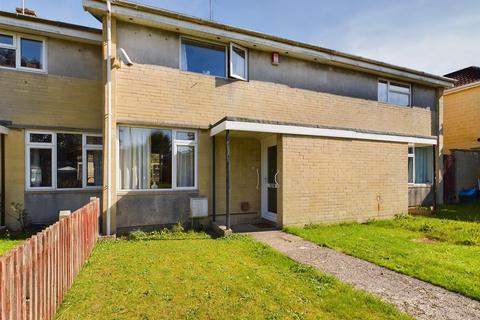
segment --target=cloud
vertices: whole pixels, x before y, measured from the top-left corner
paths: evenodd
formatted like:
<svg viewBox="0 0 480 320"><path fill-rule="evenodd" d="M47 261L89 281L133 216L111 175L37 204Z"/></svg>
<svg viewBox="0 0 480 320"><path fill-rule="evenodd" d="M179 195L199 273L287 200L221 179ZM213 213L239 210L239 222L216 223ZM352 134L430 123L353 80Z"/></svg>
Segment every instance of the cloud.
<svg viewBox="0 0 480 320"><path fill-rule="evenodd" d="M480 1L471 6L466 5L453 7L438 3L432 7L432 1L413 1L396 3L390 2L381 6L373 6L367 10L358 12L349 19L329 28L323 30L311 38L310 42L326 45L346 52L436 74L444 74L471 65L480 65L480 17L478 13L480 9Z"/></svg>

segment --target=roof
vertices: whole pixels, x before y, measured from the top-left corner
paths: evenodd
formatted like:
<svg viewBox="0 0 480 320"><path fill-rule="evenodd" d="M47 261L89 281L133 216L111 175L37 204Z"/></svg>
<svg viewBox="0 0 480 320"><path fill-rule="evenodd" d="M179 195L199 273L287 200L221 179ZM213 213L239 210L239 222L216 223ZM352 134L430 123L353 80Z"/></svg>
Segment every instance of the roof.
<svg viewBox="0 0 480 320"><path fill-rule="evenodd" d="M194 32L219 36L246 43L253 43L258 48L269 50L276 49L281 53L300 56L317 61L375 73L439 87L453 87L454 80L444 77L371 59L358 56L318 46L246 29L236 27L175 12L154 7L123 0L113 0L111 9L112 15L130 22L170 28L176 30ZM107 12L106 0L83 0L84 8L98 18Z"/></svg>
<svg viewBox="0 0 480 320"><path fill-rule="evenodd" d="M445 75L445 77L446 77L458 80L458 81L455 85L455 87L463 86L472 83L480 81L480 67L476 66L471 66L466 68L455 71Z"/></svg>
<svg viewBox="0 0 480 320"><path fill-rule="evenodd" d="M100 29L74 24L58 21L50 20L32 16L9 12L0 11L0 28L10 28L23 30L27 30L36 34L41 34L60 37L75 38L82 41L92 42L97 43L102 41L102 30Z"/></svg>

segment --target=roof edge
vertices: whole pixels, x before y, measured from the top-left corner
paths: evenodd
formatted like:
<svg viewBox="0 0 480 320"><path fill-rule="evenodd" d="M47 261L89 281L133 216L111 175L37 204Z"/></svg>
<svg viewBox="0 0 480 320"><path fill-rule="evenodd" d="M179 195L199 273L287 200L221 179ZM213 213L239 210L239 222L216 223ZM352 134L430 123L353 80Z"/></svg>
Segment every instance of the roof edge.
<svg viewBox="0 0 480 320"><path fill-rule="evenodd" d="M239 34L255 38L265 42L281 51L285 50L285 45L294 48L298 48L299 53L309 55L305 50L312 51L310 54L317 52L318 58L336 64L377 73L389 74L396 77L426 83L436 87L451 88L456 81L449 78L391 64L318 46L246 29L232 26L180 13L145 5L123 0L112 0L112 11L113 15L120 14L128 14L137 21L141 18L148 20L152 20L152 15L159 16L192 24L204 29L206 33L214 34L212 29L221 30L233 34ZM106 12L106 0L83 0L84 9L94 15ZM138 12L146 13L144 17L139 17Z"/></svg>
<svg viewBox="0 0 480 320"><path fill-rule="evenodd" d="M99 43L102 39L102 30L85 26L68 23L30 16L14 13L4 11L0 11L0 26L4 26L21 29L26 29L34 31L36 33L44 33L63 37L80 39L88 42Z"/></svg>
<svg viewBox="0 0 480 320"><path fill-rule="evenodd" d="M458 92L470 89L477 87L480 87L480 80L478 81L472 82L464 85L451 88L448 89L444 91L444 95L452 94Z"/></svg>

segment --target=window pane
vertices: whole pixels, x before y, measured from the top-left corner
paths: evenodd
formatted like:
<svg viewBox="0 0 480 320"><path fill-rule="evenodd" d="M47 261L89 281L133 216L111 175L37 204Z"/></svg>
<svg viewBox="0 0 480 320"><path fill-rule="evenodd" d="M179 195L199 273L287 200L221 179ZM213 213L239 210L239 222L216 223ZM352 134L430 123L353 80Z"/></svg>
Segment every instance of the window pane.
<svg viewBox="0 0 480 320"><path fill-rule="evenodd" d="M82 134L57 134L57 188L82 188Z"/></svg>
<svg viewBox="0 0 480 320"><path fill-rule="evenodd" d="M433 183L433 151L432 147L415 147L415 183Z"/></svg>
<svg viewBox="0 0 480 320"><path fill-rule="evenodd" d="M388 87L386 82L384 81L379 81L378 84L378 101L385 102L387 102L387 93Z"/></svg>
<svg viewBox="0 0 480 320"><path fill-rule="evenodd" d="M30 134L30 142L39 143L52 143L52 134Z"/></svg>
<svg viewBox="0 0 480 320"><path fill-rule="evenodd" d="M13 36L9 35L0 34L0 44L11 45L13 45Z"/></svg>
<svg viewBox="0 0 480 320"><path fill-rule="evenodd" d="M176 133L176 139L179 140L185 140L194 141L195 139L195 134L194 132L178 131Z"/></svg>
<svg viewBox="0 0 480 320"><path fill-rule="evenodd" d="M86 144L91 145L102 145L103 143L103 137L99 136L87 136L86 139Z"/></svg>
<svg viewBox="0 0 480 320"><path fill-rule="evenodd" d="M414 159L413 157L409 157L408 160L408 183L413 183L413 163Z"/></svg>
<svg viewBox="0 0 480 320"><path fill-rule="evenodd" d="M0 66L4 67L8 67L15 68L16 66L16 54L14 49L0 48Z"/></svg>
<svg viewBox="0 0 480 320"><path fill-rule="evenodd" d="M225 48L224 46L188 40L182 40L182 70L211 75L222 77L226 77L226 59Z"/></svg>
<svg viewBox="0 0 480 320"><path fill-rule="evenodd" d="M396 91L406 93L410 93L410 86L408 85L391 82L390 85L390 90L392 91Z"/></svg>
<svg viewBox="0 0 480 320"><path fill-rule="evenodd" d="M120 127L119 143L120 145L120 177L122 189L153 189L172 188L171 180L172 164L171 131L169 130L123 127Z"/></svg>
<svg viewBox="0 0 480 320"><path fill-rule="evenodd" d="M194 153L194 146L177 146L177 187L194 187L195 183L194 178L195 174Z"/></svg>
<svg viewBox="0 0 480 320"><path fill-rule="evenodd" d="M52 187L52 174L51 170L52 166L52 149L46 149L30 148L30 187Z"/></svg>
<svg viewBox="0 0 480 320"><path fill-rule="evenodd" d="M232 58L231 56L233 69L232 71L233 75L239 76L245 79L246 77L246 52L236 47L232 47Z"/></svg>
<svg viewBox="0 0 480 320"><path fill-rule="evenodd" d="M102 186L103 176L103 170L102 163L103 155L102 150L86 150L86 158L87 156L86 162L87 168L86 166L87 176L87 186Z"/></svg>
<svg viewBox="0 0 480 320"><path fill-rule="evenodd" d="M42 66L43 56L43 42L41 41L34 40L21 38L21 66L24 67L39 69L42 69L43 65Z"/></svg>
<svg viewBox="0 0 480 320"><path fill-rule="evenodd" d="M404 106L408 106L409 104L409 95L407 94L392 92L390 90L389 95L389 102L395 104Z"/></svg>

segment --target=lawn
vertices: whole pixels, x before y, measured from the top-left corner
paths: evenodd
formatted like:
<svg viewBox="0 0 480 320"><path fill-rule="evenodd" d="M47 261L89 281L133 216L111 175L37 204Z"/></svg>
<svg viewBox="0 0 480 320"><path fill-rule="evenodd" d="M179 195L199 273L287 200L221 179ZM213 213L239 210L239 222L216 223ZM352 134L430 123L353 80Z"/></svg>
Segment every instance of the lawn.
<svg viewBox="0 0 480 320"><path fill-rule="evenodd" d="M98 243L89 261L79 275L56 316L59 319L275 319L408 319L406 315L366 293L354 289L309 267L299 264L248 237L235 236L221 239L212 239L202 236L196 239L190 235L182 240L106 240ZM143 236L136 239L148 239Z"/></svg>
<svg viewBox="0 0 480 320"><path fill-rule="evenodd" d="M444 208L434 217L415 217L407 216L385 221L373 221L363 224L316 225L303 228L287 227L286 231L300 236L315 243L329 247L428 282L435 284L475 299L480 300L480 223L469 221L479 221L480 211L475 212L475 208L479 209L478 203L464 206L449 206Z"/></svg>
<svg viewBox="0 0 480 320"><path fill-rule="evenodd" d="M7 251L13 248L17 245L24 241L24 237L14 237L7 235L3 235L1 236L0 237L0 256L4 255Z"/></svg>

